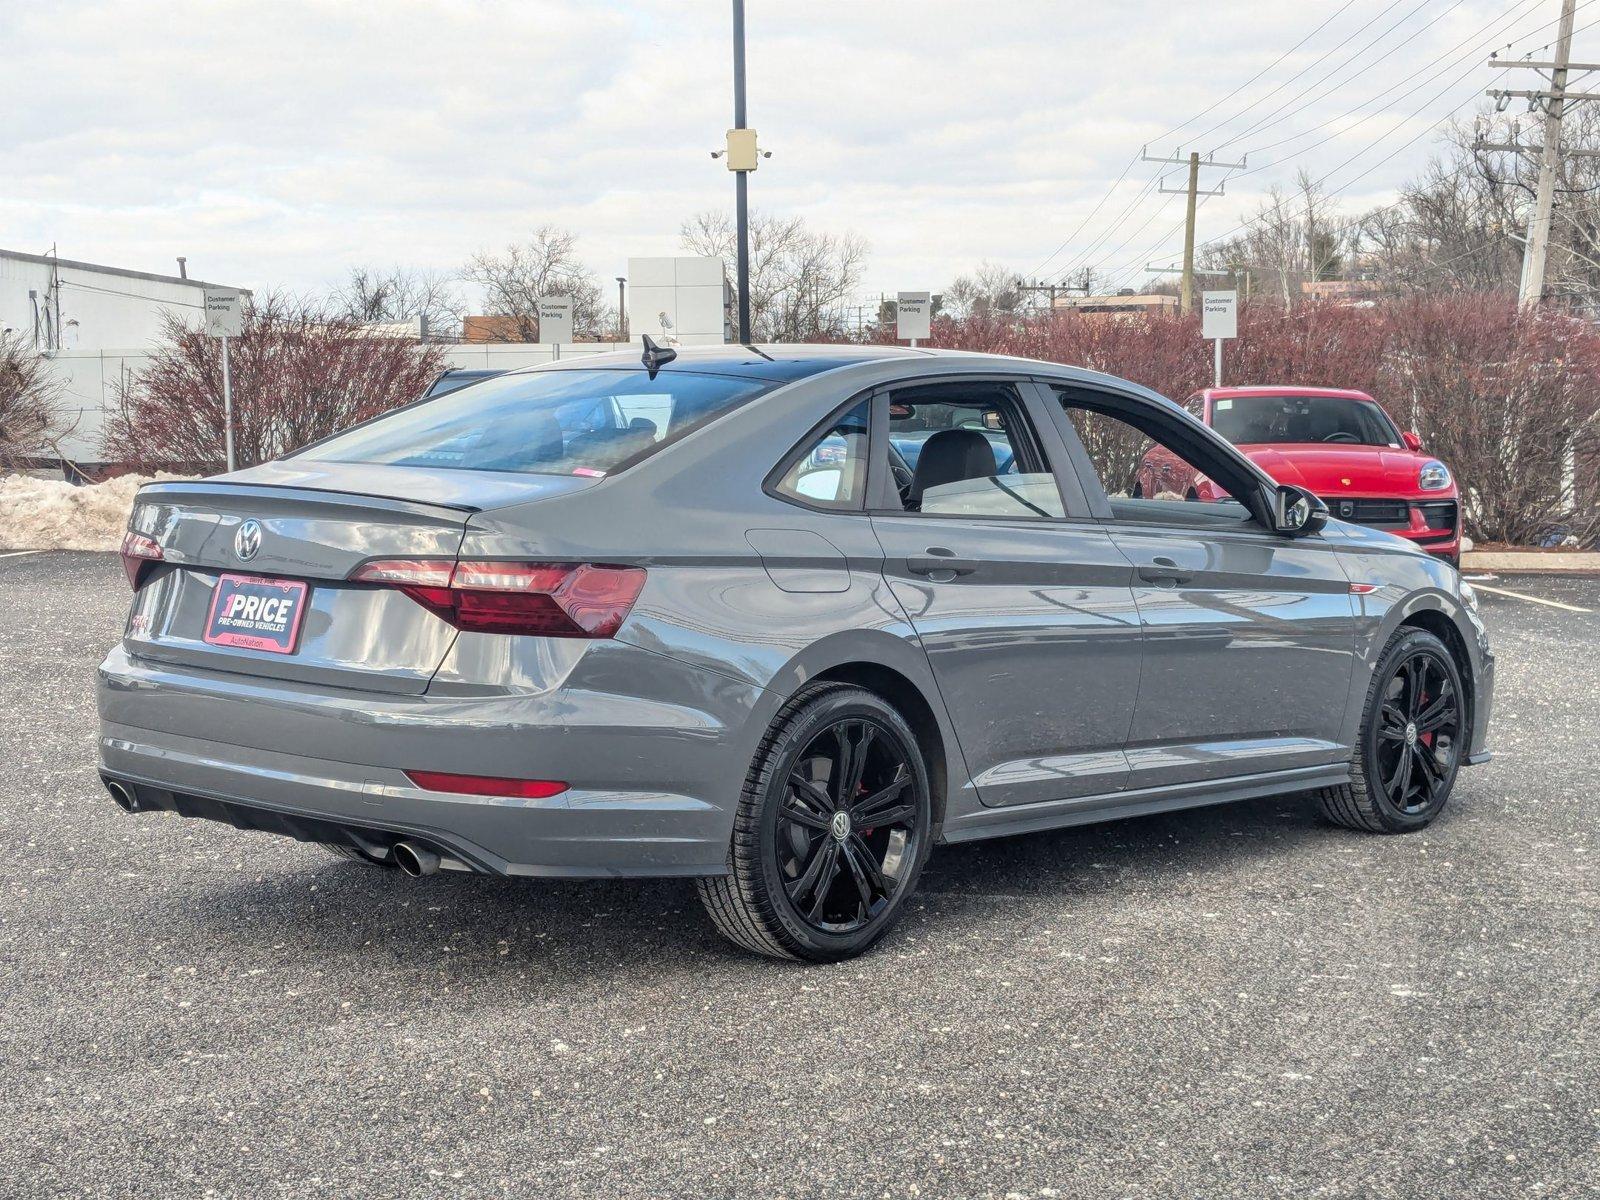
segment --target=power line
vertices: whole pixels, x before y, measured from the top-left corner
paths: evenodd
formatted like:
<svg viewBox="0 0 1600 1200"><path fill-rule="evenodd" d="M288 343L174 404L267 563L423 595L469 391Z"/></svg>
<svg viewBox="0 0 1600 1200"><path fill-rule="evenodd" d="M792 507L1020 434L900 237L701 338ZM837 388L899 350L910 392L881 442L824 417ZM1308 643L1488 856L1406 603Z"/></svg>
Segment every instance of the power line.
<svg viewBox="0 0 1600 1200"><path fill-rule="evenodd" d="M1111 197L1139 160L1139 154L1134 154L1094 208L1053 252L1028 274L1035 277L1039 276L1047 265L1057 257L1082 231Z"/></svg>
<svg viewBox="0 0 1600 1200"><path fill-rule="evenodd" d="M1356 0L1346 0L1338 9L1260 71L1199 113L1153 139L1157 142L1201 119L1273 70L1350 8ZM1141 157L1136 154L1129 160L1110 187L1091 211L1066 239L1029 274L1036 277L1069 245L1079 236L1110 199ZM1147 185L1101 235L1100 239L1057 274L1061 278L1073 271L1082 259L1092 254L1095 248L1113 235L1127 215L1152 189ZM1259 99L1199 136L1203 137L1254 108ZM1357 36L1358 29L1313 62L1312 67ZM1395 0L1388 8L1396 7L1404 0Z"/></svg>
<svg viewBox="0 0 1600 1200"><path fill-rule="evenodd" d="M1473 67L1453 80L1416 110L1399 121L1387 132L1380 135L1364 148L1327 171L1315 182L1320 186L1345 167L1372 150L1441 97L1453 89L1477 68ZM1437 122L1423 130L1343 184L1323 197L1327 199L1346 191L1438 128ZM1227 232L1201 244L1201 248L1212 246L1250 228L1255 220L1247 219ZM1343 227L1355 224L1366 217L1387 210L1405 202L1404 197L1390 205L1381 207L1345 223ZM1467 97L1447 111L1440 121L1452 115L1474 99L1476 95ZM1509 46L1522 37L1526 37L1556 22L1544 22L1520 35ZM1302 219L1310 210L1309 206L1290 219ZM1584 0L1585 6L1597 0Z"/></svg>
<svg viewBox="0 0 1600 1200"><path fill-rule="evenodd" d="M1159 174L1148 180L1101 234L1085 248L1079 252L1056 274L1056 278L1062 278L1074 272L1091 258L1097 248L1101 246L1114 235L1131 212L1147 197L1156 191L1159 180Z"/></svg>
<svg viewBox="0 0 1600 1200"><path fill-rule="evenodd" d="M1512 9L1487 23L1420 68L1425 70L1447 60L1458 61L1461 48L1476 42L1494 26L1507 19L1510 12L1519 8L1527 9L1543 0L1517 0ZM1264 153L1334 124L1360 111L1382 97L1380 93L1315 126L1287 136L1269 144L1251 148L1249 154ZM1449 68L1445 67L1428 78L1415 84L1405 92L1393 98L1392 102L1350 128L1358 128L1364 121L1380 114L1395 103L1418 90ZM1481 51L1474 46L1466 52L1468 57L1476 58ZM1351 129L1341 130L1341 135L1348 133Z"/></svg>
<svg viewBox="0 0 1600 1200"><path fill-rule="evenodd" d="M1346 0L1337 10L1269 64L1247 80L1194 116L1150 140L1157 143L1204 117L1273 70L1339 17L1354 4L1356 0Z"/></svg>
<svg viewBox="0 0 1600 1200"><path fill-rule="evenodd" d="M1215 124L1195 137L1196 141L1202 140L1244 116L1258 105L1271 98L1294 81L1294 77L1290 77L1230 117ZM1355 30L1315 59L1299 74L1303 77L1360 35L1369 25ZM1393 0L1382 12L1387 13L1399 8L1405 0ZM1421 0L1416 9L1412 10L1399 24L1430 1Z"/></svg>
<svg viewBox="0 0 1600 1200"><path fill-rule="evenodd" d="M1274 114L1270 113L1221 143L1218 148L1224 148L1261 129L1268 128L1302 109L1285 110L1314 91L1373 48L1423 9L1432 0L1421 0L1416 7L1377 35L1328 73L1309 87L1298 93ZM1392 46L1375 60L1335 86L1343 86L1415 39L1418 35L1464 1L1456 0L1451 7L1418 30Z"/></svg>
<svg viewBox="0 0 1600 1200"><path fill-rule="evenodd" d="M1390 111L1399 103L1448 72L1454 66L1462 62L1469 62L1468 74L1475 73L1478 68L1478 59L1484 51L1481 43L1473 45L1463 54L1456 53L1460 46L1469 42L1476 42L1483 37L1489 26L1485 26L1473 35L1432 62L1438 62L1442 59L1451 59L1449 63L1425 78L1420 80L1410 88L1396 96L1387 104L1364 117L1353 125L1329 134L1318 140L1294 152L1287 157L1293 158L1307 153L1328 142L1348 135L1368 122ZM1263 147L1259 148L1251 153L1260 153L1297 139L1335 122L1365 106L1361 105L1319 126ZM1261 164L1245 172L1240 176L1254 174L1282 164L1287 158ZM1461 79L1467 75L1460 75L1451 83L1446 85L1445 92L1449 91ZM1529 0L1518 0L1518 4L1513 8L1526 4ZM1389 134L1384 134L1374 141L1374 145ZM1498 24L1504 17L1495 19L1490 25ZM1586 3L1591 3L1595 0L1586 0Z"/></svg>
<svg viewBox="0 0 1600 1200"><path fill-rule="evenodd" d="M1078 266L1092 258L1096 249L1110 239L1117 231L1132 210L1153 190L1148 183L1145 188L1139 193L1134 198L1122 211L1106 230L1101 235L1098 239L1078 255L1071 264L1060 273L1062 277L1074 270ZM1371 41L1347 58L1310 88L1297 94L1293 99L1298 99L1336 74L1357 59L1385 36L1408 21L1423 9L1431 0L1418 0L1418 3ZM1214 125L1198 136L1202 138L1238 119L1261 103L1277 93L1289 84L1290 80L1285 80L1267 93L1242 109L1231 117L1224 120ZM1354 31L1321 55L1311 64L1309 69L1313 69L1332 55L1355 39L1363 31L1359 29ZM1334 18L1330 17L1327 21L1325 21L1299 42L1291 50L1280 57L1277 61L1280 62L1301 45L1317 32L1326 27ZM1391 12L1400 7L1406 0L1396 0L1383 10L1386 13ZM1129 240L1136 236L1154 220L1153 215L1131 235ZM1455 0L1455 3L1451 5L1451 9L1446 11L1445 15L1459 5L1464 0ZM1350 6L1347 4L1335 13L1333 17L1336 17ZM1246 133L1260 125L1260 121L1246 129ZM1234 137L1221 144L1224 146L1238 139ZM1355 74L1360 75L1367 68L1363 68ZM1269 112L1264 119L1272 117L1273 113ZM1431 25L1440 18L1436 18L1427 24ZM1272 111L1280 112L1282 108ZM1235 89L1234 95L1240 89ZM1112 251L1113 256L1118 251ZM1123 246L1128 243L1125 239ZM1519 4L1525 0L1518 0ZM1394 53L1392 49L1387 53ZM1184 128L1181 124L1178 129ZM1246 171L1246 174L1255 173ZM1123 176L1127 174L1126 168ZM1213 109L1219 105L1213 105ZM1185 122L1185 126L1191 122ZM1401 45L1407 44L1402 41ZM1223 103L1219 100L1218 104ZM1122 249L1119 245L1118 250ZM1289 103L1293 103L1292 99Z"/></svg>

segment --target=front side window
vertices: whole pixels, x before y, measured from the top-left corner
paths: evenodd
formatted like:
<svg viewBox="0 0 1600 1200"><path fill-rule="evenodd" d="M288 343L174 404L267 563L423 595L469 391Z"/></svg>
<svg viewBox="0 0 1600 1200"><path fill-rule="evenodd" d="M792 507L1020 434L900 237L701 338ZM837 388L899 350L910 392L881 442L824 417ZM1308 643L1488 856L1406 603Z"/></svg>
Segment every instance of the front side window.
<svg viewBox="0 0 1600 1200"><path fill-rule="evenodd" d="M815 507L846 509L860 508L865 488L868 456L869 402L862 401L821 434L810 441L774 487L779 494Z"/></svg>
<svg viewBox="0 0 1600 1200"><path fill-rule="evenodd" d="M1127 419L1106 410L1108 406L1066 387L1053 389L1089 459L1090 466L1116 518L1143 521L1192 523L1196 520L1236 520L1248 514L1232 500L1225 484L1173 443L1152 420L1128 409ZM1221 462L1216 466L1232 478L1236 470Z"/></svg>
<svg viewBox="0 0 1600 1200"><path fill-rule="evenodd" d="M911 388L895 393L890 402L888 458L903 511L928 515L1045 519L1065 516L1060 493L1015 389L1007 384L973 383Z"/></svg>
<svg viewBox="0 0 1600 1200"><path fill-rule="evenodd" d="M1400 434L1376 402L1343 397L1256 394L1213 399L1211 424L1217 433L1236 445L1337 443L1401 447Z"/></svg>
<svg viewBox="0 0 1600 1200"><path fill-rule="evenodd" d="M594 476L608 474L777 386L769 381L689 372L663 372L653 380L642 370L596 370L542 371L501 376L408 407L315 445L294 456L301 459L466 470Z"/></svg>

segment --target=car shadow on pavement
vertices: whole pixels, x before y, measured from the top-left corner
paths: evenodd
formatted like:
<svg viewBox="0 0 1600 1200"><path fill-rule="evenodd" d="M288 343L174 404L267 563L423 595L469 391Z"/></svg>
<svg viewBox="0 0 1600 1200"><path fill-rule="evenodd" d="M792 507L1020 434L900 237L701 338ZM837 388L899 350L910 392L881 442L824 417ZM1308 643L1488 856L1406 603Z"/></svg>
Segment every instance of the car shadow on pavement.
<svg viewBox="0 0 1600 1200"><path fill-rule="evenodd" d="M244 881L217 876L203 907L215 935L242 946L268 940L297 955L362 957L367 971L388 961L401 970L446 967L461 983L489 978L511 966L537 969L543 981L611 973L676 974L717 963L751 964L757 961L715 934L688 880L618 880L500 879L445 873L414 881L392 871L331 859L325 867L273 871ZM1308 841L1353 836L1318 822L1304 796L1277 797L935 849L901 929L971 934L987 921L997 936L1017 922L1017 907L1059 898L1185 890L1215 873L1254 872L1258 860L1288 856ZM965 902L998 897L1008 901L1004 914Z"/></svg>

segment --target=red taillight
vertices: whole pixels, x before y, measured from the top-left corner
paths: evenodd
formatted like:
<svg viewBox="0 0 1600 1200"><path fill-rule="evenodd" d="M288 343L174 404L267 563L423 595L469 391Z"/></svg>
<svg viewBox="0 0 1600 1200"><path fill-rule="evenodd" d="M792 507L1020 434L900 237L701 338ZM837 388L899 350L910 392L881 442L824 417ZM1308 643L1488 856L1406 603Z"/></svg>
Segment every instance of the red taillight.
<svg viewBox="0 0 1600 1200"><path fill-rule="evenodd" d="M566 782L471 775L415 770L407 770L403 773L416 785L427 790L451 793L534 799L549 798L565 791L569 788Z"/></svg>
<svg viewBox="0 0 1600 1200"><path fill-rule="evenodd" d="M148 536L128 530L123 540L120 551L124 568L131 586L137 591L141 582L141 575L147 563L162 560L164 556L160 545Z"/></svg>
<svg viewBox="0 0 1600 1200"><path fill-rule="evenodd" d="M455 563L444 560L381 560L367 563L351 575L351 581L392 585L463 631L583 638L611 638L625 621L645 582L645 569L587 564L558 564L469 560Z"/></svg>

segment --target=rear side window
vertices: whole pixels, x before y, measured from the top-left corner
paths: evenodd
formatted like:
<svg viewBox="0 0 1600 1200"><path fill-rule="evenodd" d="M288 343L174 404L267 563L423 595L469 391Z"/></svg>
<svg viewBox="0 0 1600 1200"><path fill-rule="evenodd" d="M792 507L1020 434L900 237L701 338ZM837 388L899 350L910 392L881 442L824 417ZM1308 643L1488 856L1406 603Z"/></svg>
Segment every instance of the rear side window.
<svg viewBox="0 0 1600 1200"><path fill-rule="evenodd" d="M865 488L868 454L869 404L864 400L841 417L834 425L808 443L774 488L778 494L811 506L838 509L860 509Z"/></svg>
<svg viewBox="0 0 1600 1200"><path fill-rule="evenodd" d="M662 372L652 381L644 371L602 370L561 370L502 376L392 413L300 452L298 459L449 469L594 476L612 473L777 386L769 381L686 372Z"/></svg>

